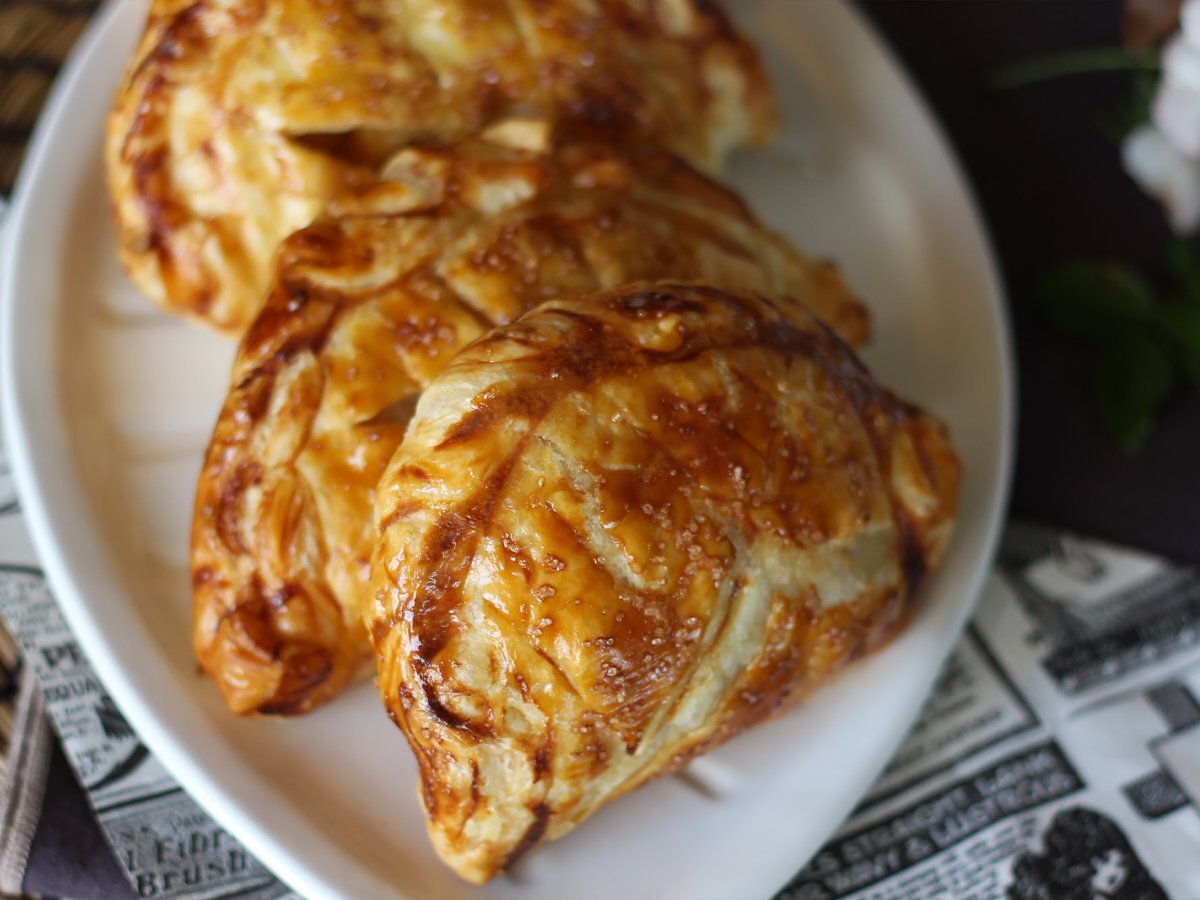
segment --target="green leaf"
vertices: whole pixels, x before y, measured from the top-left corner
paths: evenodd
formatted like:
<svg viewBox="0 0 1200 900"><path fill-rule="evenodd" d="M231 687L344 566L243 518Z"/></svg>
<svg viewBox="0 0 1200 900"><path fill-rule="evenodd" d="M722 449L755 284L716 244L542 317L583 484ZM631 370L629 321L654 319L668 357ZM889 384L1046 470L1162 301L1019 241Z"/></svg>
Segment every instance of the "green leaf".
<svg viewBox="0 0 1200 900"><path fill-rule="evenodd" d="M1173 304L1162 309L1160 316L1161 331L1166 339L1179 370L1193 386L1200 387L1200 303L1195 304L1189 302Z"/></svg>
<svg viewBox="0 0 1200 900"><path fill-rule="evenodd" d="M1111 71L1126 71L1158 73L1161 69L1161 58L1156 50L1134 50L1121 47L1100 46L1074 49L1023 60L994 69L985 80L986 86L992 90L997 91L1024 87L1059 77Z"/></svg>
<svg viewBox="0 0 1200 900"><path fill-rule="evenodd" d="M1200 307L1200 259L1192 242L1185 239L1176 239L1169 245L1166 256L1167 267L1179 284L1185 300Z"/></svg>
<svg viewBox="0 0 1200 900"><path fill-rule="evenodd" d="M1116 442L1127 452L1134 452L1142 447L1153 430L1159 410L1175 385L1174 367L1165 349L1146 330L1134 329L1114 337L1102 350L1095 373L1093 398L1099 417Z"/></svg>
<svg viewBox="0 0 1200 900"><path fill-rule="evenodd" d="M1063 335L1096 346L1107 344L1116 336L1153 321L1156 303L1153 293L1139 274L1130 267L1119 263L1080 259L1063 264L1051 272L1042 284L1037 297L1039 311L1048 324Z"/></svg>

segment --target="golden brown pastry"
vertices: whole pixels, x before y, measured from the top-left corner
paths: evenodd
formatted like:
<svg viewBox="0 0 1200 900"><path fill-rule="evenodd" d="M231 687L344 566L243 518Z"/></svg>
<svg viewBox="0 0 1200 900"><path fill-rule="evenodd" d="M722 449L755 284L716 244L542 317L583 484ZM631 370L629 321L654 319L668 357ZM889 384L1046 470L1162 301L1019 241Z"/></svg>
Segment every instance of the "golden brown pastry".
<svg viewBox="0 0 1200 900"><path fill-rule="evenodd" d="M558 838L609 801L798 701L847 663L881 643L905 621L922 578L943 553L953 522L960 467L941 424L879 387L847 347L793 302L662 283L631 286L592 298L548 302L462 351L422 394L406 437L380 482L376 511L380 535L370 615L383 700L416 754L431 838L442 859L469 881L484 882L541 840Z"/></svg>
<svg viewBox="0 0 1200 900"><path fill-rule="evenodd" d="M282 238L310 222L332 196L370 180L377 165L400 145L466 136L505 116L533 113L582 119L639 133L705 167L715 168L736 147L761 145L775 128L773 97L758 58L712 2L699 0L156 0L109 119L106 150L109 187L115 209L121 260L134 281L156 304L239 336L253 319L268 284L271 257Z"/></svg>
<svg viewBox="0 0 1200 900"><path fill-rule="evenodd" d="M324 217L282 244L265 309L243 342L198 486L192 546L196 653L235 712L300 713L339 692L369 652L360 612L375 537L371 513L376 482L402 437L417 394L465 344L550 297L586 293L640 279L671 276L797 296L856 343L866 338L868 316L830 265L809 261L758 223L735 196L664 152L628 152L584 141L549 147L545 128L533 122L509 122L481 137L448 148L404 150L387 168L388 181L335 202Z"/></svg>

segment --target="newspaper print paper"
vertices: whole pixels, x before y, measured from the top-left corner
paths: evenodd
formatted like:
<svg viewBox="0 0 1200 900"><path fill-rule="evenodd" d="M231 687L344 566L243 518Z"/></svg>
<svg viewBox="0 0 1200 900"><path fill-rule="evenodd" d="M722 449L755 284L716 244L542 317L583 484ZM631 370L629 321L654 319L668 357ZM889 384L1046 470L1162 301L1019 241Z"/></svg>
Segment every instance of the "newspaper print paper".
<svg viewBox="0 0 1200 900"><path fill-rule="evenodd" d="M0 614L21 647L27 670L38 679L52 725L110 843L140 898L242 898L264 900L296 896L221 828L177 785L138 739L96 677L52 599L23 526L4 451L0 443Z"/></svg>
<svg viewBox="0 0 1200 900"><path fill-rule="evenodd" d="M911 734L872 791L832 840L778 896L783 900L894 900L932 897L1021 900L1191 900L1200 896L1200 572L1147 555L1038 526L1011 524L975 617Z"/></svg>

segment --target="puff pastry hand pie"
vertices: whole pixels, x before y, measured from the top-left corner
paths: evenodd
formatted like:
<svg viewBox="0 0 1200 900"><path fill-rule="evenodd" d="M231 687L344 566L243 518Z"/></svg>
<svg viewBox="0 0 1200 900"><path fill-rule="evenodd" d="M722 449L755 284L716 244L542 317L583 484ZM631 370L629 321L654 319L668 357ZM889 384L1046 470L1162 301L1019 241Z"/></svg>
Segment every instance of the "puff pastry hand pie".
<svg viewBox="0 0 1200 900"><path fill-rule="evenodd" d="M542 839L560 837L603 804L792 704L895 631L906 618L923 575L940 559L952 526L960 468L942 425L879 387L844 344L793 302L727 294L710 287L642 284L584 300L550 301L463 350L422 394L406 437L380 483L376 512L380 535L370 618L383 700L416 754L431 838L441 858L470 881L483 882Z"/></svg>
<svg viewBox="0 0 1200 900"><path fill-rule="evenodd" d="M415 141L449 140L475 133L486 124L516 113L581 119L640 134L702 166L716 168L731 149L762 144L775 128L773 97L756 54L709 0L154 0L146 30L116 98L108 127L105 156L123 265L145 294L165 308L239 336L252 320L267 286L272 255L282 238L310 222L332 196L370 180L377 165L392 151Z"/></svg>
<svg viewBox="0 0 1200 900"><path fill-rule="evenodd" d="M868 316L830 265L809 261L758 223L735 196L664 152L622 152L603 144L566 141L550 148L545 127L533 122L510 122L454 147L403 151L387 168L388 181L335 202L326 215L282 244L265 309L245 338L235 363L231 391L218 420L197 489L192 550L196 653L235 712L298 713L334 696L370 653L360 616L375 536L371 511L376 483L404 433L417 394L465 344L552 296L586 293L646 278L704 279L720 286L787 293L802 299L856 343L866 337Z"/></svg>

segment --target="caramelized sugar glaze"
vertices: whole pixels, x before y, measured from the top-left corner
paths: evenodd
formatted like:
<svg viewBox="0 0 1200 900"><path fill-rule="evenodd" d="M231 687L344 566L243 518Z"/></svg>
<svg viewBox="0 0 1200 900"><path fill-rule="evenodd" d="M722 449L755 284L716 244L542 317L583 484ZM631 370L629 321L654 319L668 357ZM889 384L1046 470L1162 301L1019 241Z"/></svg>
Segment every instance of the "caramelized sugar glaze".
<svg viewBox="0 0 1200 900"><path fill-rule="evenodd" d="M511 121L476 139L440 148L411 149L398 154L373 188L335 201L323 217L282 244L265 308L244 339L198 485L192 547L196 655L238 713L302 713L339 693L370 652L360 616L376 536L370 511L379 476L402 438L417 395L463 346L548 298L580 295L642 279L670 277L796 297L856 345L867 337L868 317L831 265L807 259L758 223L737 197L667 153L570 138L552 142L543 125Z"/></svg>
<svg viewBox="0 0 1200 900"><path fill-rule="evenodd" d="M608 127L617 142L636 134L714 171L732 149L764 144L776 128L773 96L756 53L729 24L715 4L696 0L275 0L156 0L111 112L106 143L107 170L123 265L144 293L166 309L240 336L259 309L270 278L272 255L283 238L312 221L332 197L372 182L380 162L401 146L463 138L514 114L574 120Z"/></svg>
<svg viewBox="0 0 1200 900"><path fill-rule="evenodd" d="M383 700L417 755L432 841L443 859L468 880L485 881L543 838L559 837L603 804L797 701L848 662L879 644L905 619L924 573L940 560L953 523L960 467L941 424L878 386L844 343L792 299L724 293L711 287L657 283L631 286L590 298L548 302L464 349L422 394L407 436L381 480L376 505L380 533L371 624Z"/></svg>

